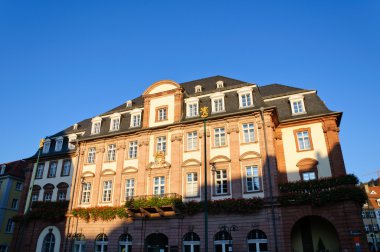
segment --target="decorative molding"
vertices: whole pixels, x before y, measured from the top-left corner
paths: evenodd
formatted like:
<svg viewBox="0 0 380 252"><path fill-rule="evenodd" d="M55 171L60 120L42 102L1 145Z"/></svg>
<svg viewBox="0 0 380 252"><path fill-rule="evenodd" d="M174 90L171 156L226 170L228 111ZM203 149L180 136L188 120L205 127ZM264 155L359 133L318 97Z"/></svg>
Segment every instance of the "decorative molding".
<svg viewBox="0 0 380 252"><path fill-rule="evenodd" d="M95 177L95 174L93 172L87 171L82 174L82 178L89 177Z"/></svg>
<svg viewBox="0 0 380 252"><path fill-rule="evenodd" d="M142 138L144 139L140 139L138 142L138 145L139 147L144 146L148 146L149 144L149 138Z"/></svg>
<svg viewBox="0 0 380 252"><path fill-rule="evenodd" d="M100 148L96 148L96 153L104 153L105 152L105 148L103 147L98 147Z"/></svg>
<svg viewBox="0 0 380 252"><path fill-rule="evenodd" d="M182 134L174 134L172 135L171 136L171 142L177 141L181 142L183 138Z"/></svg>
<svg viewBox="0 0 380 252"><path fill-rule="evenodd" d="M217 155L219 156L216 156L211 159L210 159L209 163L211 164L212 163L227 162L229 162L232 160L226 156L222 155Z"/></svg>
<svg viewBox="0 0 380 252"><path fill-rule="evenodd" d="M190 166L201 166L202 163L199 161L195 159L188 159L182 163L181 166L185 168L185 167Z"/></svg>
<svg viewBox="0 0 380 252"><path fill-rule="evenodd" d="M246 152L241 155L240 154L239 161L240 161L248 159L258 158L262 158L261 157L260 153L253 151L250 151Z"/></svg>
<svg viewBox="0 0 380 252"><path fill-rule="evenodd" d="M200 139L203 138L204 132L204 130L202 129L200 130L199 131L199 137ZM206 129L206 137L210 137L210 130L208 129Z"/></svg>
<svg viewBox="0 0 380 252"><path fill-rule="evenodd" d="M106 169L101 172L101 176L111 175L115 175L116 173L114 170L110 169Z"/></svg>
<svg viewBox="0 0 380 252"><path fill-rule="evenodd" d="M239 125L237 124L230 124L227 128L226 132L228 133L226 134L229 134L233 132L238 133L239 133Z"/></svg>
<svg viewBox="0 0 380 252"><path fill-rule="evenodd" d="M123 151L126 147L126 145L124 144L119 144L121 145L117 145L117 150L123 149Z"/></svg>
<svg viewBox="0 0 380 252"><path fill-rule="evenodd" d="M280 129L276 129L275 132L274 136L276 140L282 140L282 131Z"/></svg>
<svg viewBox="0 0 380 252"><path fill-rule="evenodd" d="M127 167L126 167L122 170L122 174L131 173L139 172L137 171L139 170L135 167L129 166Z"/></svg>

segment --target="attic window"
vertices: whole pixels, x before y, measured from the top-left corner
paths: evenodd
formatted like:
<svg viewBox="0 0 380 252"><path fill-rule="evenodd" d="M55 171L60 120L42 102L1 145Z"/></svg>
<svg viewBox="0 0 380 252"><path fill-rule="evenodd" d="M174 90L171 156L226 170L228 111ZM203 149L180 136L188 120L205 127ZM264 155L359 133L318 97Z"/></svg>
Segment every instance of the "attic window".
<svg viewBox="0 0 380 252"><path fill-rule="evenodd" d="M76 122L73 126L73 130L77 130L78 128L78 124Z"/></svg>
<svg viewBox="0 0 380 252"><path fill-rule="evenodd" d="M291 105L292 115L306 114L304 113L306 113L304 101L304 97L301 95L294 95L296 96L291 96L289 99Z"/></svg>
<svg viewBox="0 0 380 252"><path fill-rule="evenodd" d="M99 117L96 117L92 119L92 125L91 134L98 134L100 133L101 125L101 120L103 120Z"/></svg>
<svg viewBox="0 0 380 252"><path fill-rule="evenodd" d="M203 92L202 91L202 86L201 85L197 85L196 87L195 85L195 93Z"/></svg>
<svg viewBox="0 0 380 252"><path fill-rule="evenodd" d="M46 139L44 143L42 152L44 153L48 153L49 152L51 140L50 139Z"/></svg>
<svg viewBox="0 0 380 252"><path fill-rule="evenodd" d="M4 174L5 172L6 165L4 164L2 165L1 166L0 175Z"/></svg>
<svg viewBox="0 0 380 252"><path fill-rule="evenodd" d="M132 100L128 100L126 103L126 107L132 107Z"/></svg>
<svg viewBox="0 0 380 252"><path fill-rule="evenodd" d="M56 139L55 146L55 151L61 151L63 143L63 137L59 137Z"/></svg>
<svg viewBox="0 0 380 252"><path fill-rule="evenodd" d="M223 88L224 86L224 82L220 80L221 81L218 81L216 82L217 88Z"/></svg>

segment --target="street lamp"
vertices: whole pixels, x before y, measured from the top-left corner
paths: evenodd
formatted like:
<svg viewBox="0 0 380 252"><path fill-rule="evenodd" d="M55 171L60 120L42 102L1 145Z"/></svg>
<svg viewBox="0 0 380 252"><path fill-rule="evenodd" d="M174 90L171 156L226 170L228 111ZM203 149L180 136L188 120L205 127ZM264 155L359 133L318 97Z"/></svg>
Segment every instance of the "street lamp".
<svg viewBox="0 0 380 252"><path fill-rule="evenodd" d="M239 230L238 226L234 225L229 226L223 225L219 227L220 231L224 231L228 232L229 236L230 234L229 243L229 249L228 247L229 252L232 252L232 237L231 232L234 231L239 231Z"/></svg>

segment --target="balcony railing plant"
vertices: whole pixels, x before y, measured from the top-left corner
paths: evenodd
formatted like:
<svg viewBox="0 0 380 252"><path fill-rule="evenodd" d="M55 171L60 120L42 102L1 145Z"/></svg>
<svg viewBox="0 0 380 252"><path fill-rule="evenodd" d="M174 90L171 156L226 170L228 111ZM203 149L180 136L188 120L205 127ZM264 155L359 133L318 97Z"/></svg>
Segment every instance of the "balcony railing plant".
<svg viewBox="0 0 380 252"><path fill-rule="evenodd" d="M180 209L183 207L182 198L181 196L175 193L168 193L170 194L154 195L138 196L130 197L125 204L125 207L129 209L136 209L152 207L156 207L160 208L165 206L169 206L176 207Z"/></svg>
<svg viewBox="0 0 380 252"><path fill-rule="evenodd" d="M280 196L278 200L281 205L290 205L311 204L314 206L321 206L330 203L347 200L354 201L363 206L367 198L366 194L363 189L357 186L358 182L359 182L356 176L350 174L344 176L332 178L324 178L317 180L292 182L280 185L279 186Z"/></svg>
<svg viewBox="0 0 380 252"><path fill-rule="evenodd" d="M59 222L65 219L66 214L68 207L68 201L47 202L43 202L37 201L39 202L34 202L31 207L27 214L20 214L13 217L13 220L17 222L18 221L25 221L27 222L31 220L44 220L52 222Z"/></svg>
<svg viewBox="0 0 380 252"><path fill-rule="evenodd" d="M99 207L77 208L73 209L71 213L72 213L74 217L79 217L77 218L83 219L88 222L89 220L98 221L96 220L109 221L114 219L117 217L121 219L130 217L129 216L125 207L115 207L105 206L101 206Z"/></svg>

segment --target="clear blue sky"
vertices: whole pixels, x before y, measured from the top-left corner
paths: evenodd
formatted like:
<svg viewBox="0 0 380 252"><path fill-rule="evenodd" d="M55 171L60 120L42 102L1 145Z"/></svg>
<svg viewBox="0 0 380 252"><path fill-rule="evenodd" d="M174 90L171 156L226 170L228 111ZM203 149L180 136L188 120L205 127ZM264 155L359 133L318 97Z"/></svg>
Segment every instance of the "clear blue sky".
<svg viewBox="0 0 380 252"><path fill-rule="evenodd" d="M316 90L321 97L331 109L344 112L340 134L347 171L357 174L362 181L376 176L376 171L380 169L379 97L380 91L380 1L330 1L148 1L32 1L2 0L0 4L0 110L1 114L0 139L0 163L28 157L37 150L39 139L57 132L83 119L99 114L141 94L151 83L163 79L171 79L178 82L184 82L214 75L222 75L262 85L276 83Z"/></svg>

